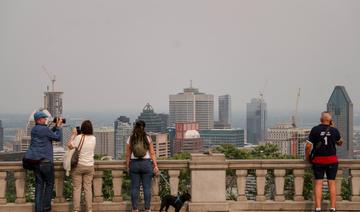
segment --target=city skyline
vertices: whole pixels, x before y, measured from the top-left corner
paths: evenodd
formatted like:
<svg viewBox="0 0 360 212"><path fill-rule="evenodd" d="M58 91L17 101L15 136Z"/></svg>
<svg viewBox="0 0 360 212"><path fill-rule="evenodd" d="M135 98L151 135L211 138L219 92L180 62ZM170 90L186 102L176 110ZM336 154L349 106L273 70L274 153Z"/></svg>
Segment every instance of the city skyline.
<svg viewBox="0 0 360 212"><path fill-rule="evenodd" d="M108 111L131 112L149 101L159 113L166 112L168 94L177 92L179 88L185 87L191 79L195 86L208 93L218 96L225 94L231 95L233 112L245 111L245 102L263 92L270 111L294 108L297 90L301 87L302 95L299 105L300 111L322 111L329 92L335 85L345 85L355 105L355 110L359 110L360 95L358 82L360 65L359 55L360 43L358 38L360 34L359 19L360 2L350 1L345 4L333 1L318 1L310 3L300 1L264 2L260 1L204 2L137 2L113 2L99 6L96 2L87 1L85 10L83 2L72 2L70 8L68 2L57 2L55 8L51 2L27 2L1 1L0 6L2 32L0 38L0 94L2 101L0 113L25 113L34 108L39 108L43 99L42 93L51 82L42 69L43 65L57 80L55 89L67 93L63 100L67 104L63 112L96 111ZM150 77L157 83L149 83Z"/></svg>

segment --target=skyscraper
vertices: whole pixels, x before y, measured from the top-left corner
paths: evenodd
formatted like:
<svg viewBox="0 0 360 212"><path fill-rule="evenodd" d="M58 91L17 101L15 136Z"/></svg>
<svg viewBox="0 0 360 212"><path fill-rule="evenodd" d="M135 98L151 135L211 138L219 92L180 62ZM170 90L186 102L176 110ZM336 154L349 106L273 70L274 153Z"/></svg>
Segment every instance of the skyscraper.
<svg viewBox="0 0 360 212"><path fill-rule="evenodd" d="M215 123L215 128L220 129L230 129L231 127L231 99L230 95L221 95L223 96L219 96L218 100L219 108L218 107L219 113L219 121Z"/></svg>
<svg viewBox="0 0 360 212"><path fill-rule="evenodd" d="M178 94L169 96L169 110L170 114L169 117L170 127L174 127L177 122L199 122L199 129L214 129L214 96L198 92L200 89L194 88L190 84L190 88L185 88L183 93Z"/></svg>
<svg viewBox="0 0 360 212"><path fill-rule="evenodd" d="M146 128L145 128L147 132L152 132L157 133L162 132L166 132L166 124L156 112L155 114L153 107L148 103L147 103L137 120L141 120L145 122L146 124Z"/></svg>
<svg viewBox="0 0 360 212"><path fill-rule="evenodd" d="M115 159L120 159L125 158L125 147L128 137L131 135L132 131L132 126L130 122L130 118L129 118L125 116L120 116L119 118L115 120L114 125L114 145L115 145L114 149L114 153Z"/></svg>
<svg viewBox="0 0 360 212"><path fill-rule="evenodd" d="M54 84L52 87L52 91L48 91L50 90L48 88L46 92L44 92L44 108L49 111L53 118L54 117L59 117L62 115L63 109L62 96L63 92L58 91L54 91Z"/></svg>
<svg viewBox="0 0 360 212"><path fill-rule="evenodd" d="M327 109L332 115L335 126L339 131L344 142L342 146L337 148L337 152L338 156L342 159L353 159L353 104L344 86L335 86L333 91L327 104Z"/></svg>
<svg viewBox="0 0 360 212"><path fill-rule="evenodd" d="M0 151L3 151L4 139L4 130L2 125L2 121L0 119Z"/></svg>
<svg viewBox="0 0 360 212"><path fill-rule="evenodd" d="M259 142L264 142L265 140L266 135L267 113L266 104L262 98L253 98L250 103L247 103L247 143L255 144L259 144Z"/></svg>

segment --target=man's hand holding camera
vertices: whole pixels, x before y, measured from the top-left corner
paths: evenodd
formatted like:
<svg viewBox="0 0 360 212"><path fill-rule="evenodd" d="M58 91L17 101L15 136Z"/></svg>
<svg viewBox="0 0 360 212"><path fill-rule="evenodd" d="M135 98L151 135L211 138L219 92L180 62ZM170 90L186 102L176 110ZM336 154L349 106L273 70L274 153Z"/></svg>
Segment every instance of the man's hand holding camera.
<svg viewBox="0 0 360 212"><path fill-rule="evenodd" d="M63 123L63 119L61 118L55 118L55 127L61 127Z"/></svg>

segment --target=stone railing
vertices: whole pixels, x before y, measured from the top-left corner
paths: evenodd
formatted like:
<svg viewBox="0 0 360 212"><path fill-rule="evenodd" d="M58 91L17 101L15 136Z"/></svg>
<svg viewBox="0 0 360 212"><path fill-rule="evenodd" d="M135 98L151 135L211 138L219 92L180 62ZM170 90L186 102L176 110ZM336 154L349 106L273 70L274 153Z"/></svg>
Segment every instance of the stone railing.
<svg viewBox="0 0 360 212"><path fill-rule="evenodd" d="M192 201L184 206L182 211L313 211L313 202L303 198L305 170L311 167L302 160L225 160L224 156L220 154L209 155L193 154L191 160L167 160L158 162L160 170L166 171L169 180L170 194L177 195L179 188L179 178L181 169L189 169L191 173L191 189ZM125 165L124 161L97 161L95 165L95 172L93 186L93 205L94 211L131 211L131 203L122 196L122 184L124 177ZM22 169L21 162L0 162L0 211L23 212L31 212L34 204L26 202L25 193L25 184L26 172ZM360 211L360 160L344 160L340 162L337 181L337 203L339 211ZM65 200L64 191L65 174L61 163L55 163L55 191L56 195L53 201L53 211L71 211L71 202ZM226 173L229 169L234 171L236 179L236 200L227 200L225 195L228 191L226 187ZM105 170L111 170L113 196L111 201L104 199L102 190L104 173ZM349 202L341 199L341 184L344 171L351 176L351 197ZM255 200L248 200L246 192L247 177L250 171L255 174L256 184L256 195ZM274 200L269 200L265 193L266 175L270 170L274 176L275 187ZM153 180L152 199L152 206L155 211L159 209L160 200L159 191L160 176L156 176ZM285 199L285 176L290 170L294 178L293 199ZM15 202L11 203L7 202L6 198L8 178L11 172L14 176ZM328 208L328 202L324 201L324 209Z"/></svg>

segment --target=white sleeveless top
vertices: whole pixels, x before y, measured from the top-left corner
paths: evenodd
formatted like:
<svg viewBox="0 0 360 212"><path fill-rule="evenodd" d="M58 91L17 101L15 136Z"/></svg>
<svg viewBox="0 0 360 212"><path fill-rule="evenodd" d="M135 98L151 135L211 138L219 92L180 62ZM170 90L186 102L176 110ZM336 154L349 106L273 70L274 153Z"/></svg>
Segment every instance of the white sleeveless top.
<svg viewBox="0 0 360 212"><path fill-rule="evenodd" d="M147 150L146 155L142 158L144 159L148 159L152 158L150 156L149 150ZM152 143L152 140L150 136L147 136L148 142L151 143ZM131 154L131 159L138 159L137 156L136 158L132 152ZM128 137L127 142L127 144L130 144L130 137L132 136Z"/></svg>

